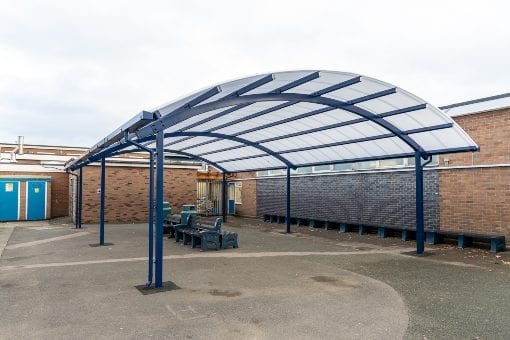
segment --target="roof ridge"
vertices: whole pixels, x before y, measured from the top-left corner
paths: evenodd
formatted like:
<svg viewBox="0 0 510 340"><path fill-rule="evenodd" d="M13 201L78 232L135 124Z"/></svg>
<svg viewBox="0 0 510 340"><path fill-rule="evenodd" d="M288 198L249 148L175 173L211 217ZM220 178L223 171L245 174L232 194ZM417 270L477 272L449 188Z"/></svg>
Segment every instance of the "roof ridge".
<svg viewBox="0 0 510 340"><path fill-rule="evenodd" d="M463 106L479 103L494 100L503 98L510 97L510 93L504 93L502 94L496 95L467 101L451 104L439 107L439 109L443 110Z"/></svg>

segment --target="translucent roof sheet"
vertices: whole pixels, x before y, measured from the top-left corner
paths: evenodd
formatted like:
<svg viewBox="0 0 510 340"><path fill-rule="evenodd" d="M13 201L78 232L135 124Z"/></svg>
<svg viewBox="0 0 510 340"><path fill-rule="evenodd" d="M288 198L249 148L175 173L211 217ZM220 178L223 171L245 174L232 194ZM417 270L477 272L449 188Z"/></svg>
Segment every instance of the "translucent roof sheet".
<svg viewBox="0 0 510 340"><path fill-rule="evenodd" d="M150 111L153 115L153 120L136 129L120 127L129 133L130 138L150 148L155 148L155 133L164 130L165 150L195 157L208 162L226 172L244 171L338 163L362 160L412 156L418 151L424 158L432 154L479 150L478 146L453 120L438 109L409 92L379 80L351 73L324 71L294 71L259 75L232 81L205 89ZM125 148L127 144L116 133L117 140L104 140L104 147L99 143L85 155L75 162L77 166L105 154Z"/></svg>

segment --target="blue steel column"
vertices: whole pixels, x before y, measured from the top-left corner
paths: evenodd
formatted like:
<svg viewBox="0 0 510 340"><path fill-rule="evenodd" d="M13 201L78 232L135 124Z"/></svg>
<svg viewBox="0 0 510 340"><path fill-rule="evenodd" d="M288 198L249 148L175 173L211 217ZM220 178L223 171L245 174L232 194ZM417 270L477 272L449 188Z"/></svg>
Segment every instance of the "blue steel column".
<svg viewBox="0 0 510 340"><path fill-rule="evenodd" d="M154 175L154 171L153 167L154 161L154 157L152 152L150 152L149 165L149 205L148 209L149 213L148 240L148 253L149 258L148 263L148 279L147 286L150 286L152 284L153 278L154 254L153 256L154 248L154 201L154 183L153 179Z"/></svg>
<svg viewBox="0 0 510 340"><path fill-rule="evenodd" d="M223 172L222 187L222 207L221 205L222 213L222 218L224 223L227 222L227 191L226 174L227 173Z"/></svg>
<svg viewBox="0 0 510 340"><path fill-rule="evenodd" d="M155 287L158 288L162 287L163 255L163 195L164 157L164 152L163 148L164 136L163 131L157 132L156 143L157 160L156 163L156 226L155 269Z"/></svg>
<svg viewBox="0 0 510 340"><path fill-rule="evenodd" d="M76 188L75 191L73 190L75 197L75 198L73 201L74 204L73 209L74 218L75 224L75 228L78 228L78 200L79 176L77 175L75 175L76 186L74 187Z"/></svg>
<svg viewBox="0 0 510 340"><path fill-rule="evenodd" d="M291 214L290 201L291 189L290 185L291 185L290 179L290 175L291 171L290 167L287 167L286 189L286 232L289 233L291 232Z"/></svg>
<svg viewBox="0 0 510 340"><path fill-rule="evenodd" d="M99 245L104 245L104 225L105 221L104 217L105 213L105 169L106 167L105 162L105 158L104 156L101 160L101 173L100 194L100 226Z"/></svg>
<svg viewBox="0 0 510 340"><path fill-rule="evenodd" d="M79 172L78 192L78 197L77 222L77 226L78 228L82 228L82 201L83 181L83 169L84 168L80 167Z"/></svg>
<svg viewBox="0 0 510 340"><path fill-rule="evenodd" d="M415 158L416 180L416 240L417 254L424 254L424 204L423 181L423 167L420 154L416 151Z"/></svg>

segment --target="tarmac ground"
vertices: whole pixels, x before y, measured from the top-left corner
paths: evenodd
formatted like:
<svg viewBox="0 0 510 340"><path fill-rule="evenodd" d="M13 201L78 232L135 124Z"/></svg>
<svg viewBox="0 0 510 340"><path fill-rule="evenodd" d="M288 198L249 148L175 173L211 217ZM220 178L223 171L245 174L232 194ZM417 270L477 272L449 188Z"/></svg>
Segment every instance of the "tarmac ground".
<svg viewBox="0 0 510 340"><path fill-rule="evenodd" d="M490 255L485 249L457 249L450 245L427 246L425 256L414 256L414 242L402 242L396 238L377 239L374 235L341 234L336 230L311 229L293 226L291 234L283 233L283 225L265 223L255 219L232 218L221 228L239 233L239 248L202 252L164 237L163 289L147 288L147 224L106 224L106 246L98 246L98 225L85 225L80 230L62 220L0 224L0 338L73 339L106 338L121 339L158 338L184 339L509 339L510 330L510 251Z"/></svg>

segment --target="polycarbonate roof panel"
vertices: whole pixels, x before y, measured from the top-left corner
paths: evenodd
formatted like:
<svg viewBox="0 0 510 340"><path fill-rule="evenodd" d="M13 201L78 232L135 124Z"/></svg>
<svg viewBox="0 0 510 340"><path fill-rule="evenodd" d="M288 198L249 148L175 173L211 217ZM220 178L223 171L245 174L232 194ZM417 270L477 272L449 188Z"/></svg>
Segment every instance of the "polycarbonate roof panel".
<svg viewBox="0 0 510 340"><path fill-rule="evenodd" d="M132 139L141 143L153 140L159 131L165 132L165 148L200 157L223 170L229 172L291 167L393 157L407 157L418 152L423 158L433 154L479 150L476 143L449 117L435 107L409 92L377 79L346 72L306 70L263 74L236 80L210 87L149 112L154 116L154 120L139 125L126 127ZM104 138L104 146L114 145L117 149L128 146L117 133L112 135L115 140ZM99 156L92 153L100 154L101 143L74 163L81 164Z"/></svg>
<svg viewBox="0 0 510 340"><path fill-rule="evenodd" d="M383 98L379 98L366 101L357 105L364 109L374 113L379 114L401 108L414 106L423 103L420 100L400 91L397 90L397 92L393 94L388 95Z"/></svg>
<svg viewBox="0 0 510 340"><path fill-rule="evenodd" d="M245 107L232 112L228 114L229 120L227 121L224 120L223 116L216 118L217 119L208 120L202 124L189 129L189 131L209 131L216 130L220 126L222 126L226 124L230 124L237 120L244 118L254 113L263 111L272 108L276 107L286 102L282 101L278 101L274 102L265 102L255 103Z"/></svg>
<svg viewBox="0 0 510 340"><path fill-rule="evenodd" d="M281 168L285 168L286 166L284 163L275 158L271 156L267 156L263 157L255 157L250 159L246 159L234 161L224 162L217 163L229 171L234 172L250 170L264 169ZM253 169L249 168L255 164L257 164Z"/></svg>
<svg viewBox="0 0 510 340"><path fill-rule="evenodd" d="M357 115L343 110L335 109L336 110L329 111L300 119L298 120L287 122L276 121L268 127L262 128L251 132L240 134L241 137L260 142L266 139L271 138L279 137L291 134L302 133L306 133L312 129L325 128L328 126L333 126L359 118Z"/></svg>
<svg viewBox="0 0 510 340"><path fill-rule="evenodd" d="M226 126L215 131L222 133L238 133L253 129L255 127L260 128L263 126L271 127L276 125L280 122L288 120L300 115L308 113L312 111L329 108L327 106L311 103L299 103L284 107L275 111L272 111L266 114L262 114L246 120Z"/></svg>
<svg viewBox="0 0 510 340"><path fill-rule="evenodd" d="M197 124L201 124L202 121L206 121L210 119L211 119L211 117L219 113L232 108L232 106L230 107L222 108L205 112L201 114L194 116L191 117L177 124L171 126L168 130L169 131L175 131L186 130L190 128L190 126Z"/></svg>
<svg viewBox="0 0 510 340"><path fill-rule="evenodd" d="M324 97L343 101L347 101L366 96L375 93L393 88L391 85L381 82L377 80L365 77L361 77L360 82L354 84L329 93L324 95Z"/></svg>

